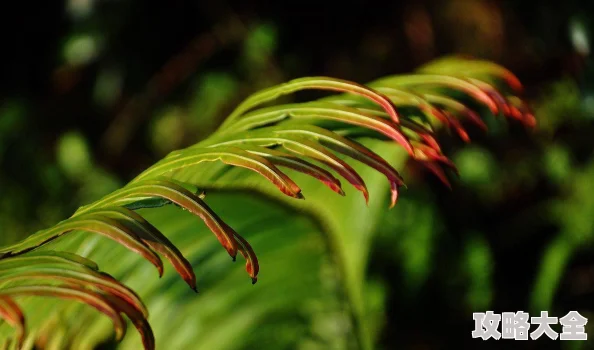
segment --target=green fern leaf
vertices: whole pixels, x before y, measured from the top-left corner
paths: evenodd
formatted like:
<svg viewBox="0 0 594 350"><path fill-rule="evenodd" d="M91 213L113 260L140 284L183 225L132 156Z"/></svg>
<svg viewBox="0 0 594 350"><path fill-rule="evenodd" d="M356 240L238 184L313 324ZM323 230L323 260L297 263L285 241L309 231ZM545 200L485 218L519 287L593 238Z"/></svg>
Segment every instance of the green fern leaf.
<svg viewBox="0 0 594 350"><path fill-rule="evenodd" d="M173 152L132 180L128 185L80 209L69 218L12 246L0 248L0 316L17 331L0 329L0 334L24 347L34 344L42 348L48 343L80 349L91 348L113 336L124 347L142 347L223 349L242 347L237 341L255 342L259 339L258 321L274 312L295 312L302 307L310 307L303 318L311 320L329 313L352 327L350 334L326 334L324 342L345 345L355 342L362 348L369 349L374 341L365 319L364 280L370 240L389 193L390 207L395 204L404 181L397 170L409 156L422 164L449 185L443 166L456 171L455 165L443 154L433 130L445 126L469 142L463 121L487 128L481 116L488 112L534 125L535 120L526 105L515 94L521 92L521 84L508 70L488 62L447 58L422 67L417 74L383 78L365 86L338 79L317 77L298 79L255 93L238 106L212 136L193 146ZM246 272L255 284L262 264L264 277L258 287L237 286L237 270L224 263L222 252L194 223L197 215L234 261L238 252L244 257ZM306 89L325 90L342 93L312 102L265 106L282 96ZM37 296L80 301L102 312L113 322L111 327L86 308L68 303L51 303L21 296ZM163 274L161 254L194 291L198 282L204 292L199 296L179 288L174 275ZM149 269L127 250L139 254L157 268L162 282L148 277ZM343 188L333 172L339 175L365 196L365 201L349 198L350 188ZM126 337L124 314L140 333L140 337ZM51 316L59 320L60 331L48 332ZM120 244L114 245L79 231L96 233ZM85 319L84 327L67 316L76 314ZM242 190L256 191L265 197L246 197ZM300 340L287 336L277 342L294 343ZM111 275L100 271L95 261L110 271ZM149 323L148 310L159 315ZM214 192L206 198L198 189ZM340 194L329 201L328 194ZM328 268L328 275L318 274ZM207 332L202 325L212 325Z"/></svg>

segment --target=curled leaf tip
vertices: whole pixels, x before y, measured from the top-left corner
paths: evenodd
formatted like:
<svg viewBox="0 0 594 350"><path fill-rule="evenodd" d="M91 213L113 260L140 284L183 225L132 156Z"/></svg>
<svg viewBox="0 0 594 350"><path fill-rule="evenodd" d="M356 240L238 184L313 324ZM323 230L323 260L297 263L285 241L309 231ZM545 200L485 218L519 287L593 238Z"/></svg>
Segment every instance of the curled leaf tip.
<svg viewBox="0 0 594 350"><path fill-rule="evenodd" d="M396 190L392 190L391 193L391 202L389 208L390 209L394 208L397 202L398 196L398 191Z"/></svg>
<svg viewBox="0 0 594 350"><path fill-rule="evenodd" d="M293 183L293 186L285 186L281 188L281 192L288 196L293 198L302 199L304 198L301 192L301 190L297 185ZM289 179L291 182L293 181Z"/></svg>
<svg viewBox="0 0 594 350"><path fill-rule="evenodd" d="M195 276L183 276L183 278L186 283L190 288L196 292L197 292L197 289Z"/></svg>
<svg viewBox="0 0 594 350"><path fill-rule="evenodd" d="M367 188L365 184L360 184L362 185L356 185L355 187L363 194L365 201L366 205L370 204L369 203L369 193Z"/></svg>
<svg viewBox="0 0 594 350"><path fill-rule="evenodd" d="M458 177L460 177L460 174L458 168L454 165L449 168L454 172L454 174Z"/></svg>
<svg viewBox="0 0 594 350"><path fill-rule="evenodd" d="M435 175L445 186L451 190L453 188L452 187L444 171L439 165L439 164L434 161L420 161L421 164Z"/></svg>
<svg viewBox="0 0 594 350"><path fill-rule="evenodd" d="M458 133L461 139L466 143L470 143L471 140L468 134L465 130L460 130L462 129L458 130Z"/></svg>
<svg viewBox="0 0 594 350"><path fill-rule="evenodd" d="M488 127L486 124L479 115L475 112L465 107L464 112L465 110L465 115L468 120L473 123L485 132L488 131Z"/></svg>
<svg viewBox="0 0 594 350"><path fill-rule="evenodd" d="M441 148L439 144L433 136L428 134L419 134L420 137L424 142L426 144L430 147L434 149L435 151L440 152L441 150Z"/></svg>
<svg viewBox="0 0 594 350"><path fill-rule="evenodd" d="M259 271L259 265L257 257L250 244L242 237L238 234L234 232L234 237L239 246L239 250L246 260L245 269L249 276L253 279L257 278L257 275Z"/></svg>
<svg viewBox="0 0 594 350"><path fill-rule="evenodd" d="M339 181L335 179L333 181L325 180L321 180L324 185L325 185L329 188L334 192L342 196L345 196L345 194L343 190Z"/></svg>
<svg viewBox="0 0 594 350"><path fill-rule="evenodd" d="M536 119L534 115L530 113L526 113L523 117L524 124L531 128L535 128L537 124L537 123Z"/></svg>
<svg viewBox="0 0 594 350"><path fill-rule="evenodd" d="M392 209L397 203L399 191L399 187L403 186L398 183L392 181L391 183L390 181L391 193L391 200L389 208Z"/></svg>
<svg viewBox="0 0 594 350"><path fill-rule="evenodd" d="M199 292L196 286L194 285L190 287L192 288L191 289L197 294L199 293Z"/></svg>
<svg viewBox="0 0 594 350"><path fill-rule="evenodd" d="M236 256L231 256L232 260L232 262L236 262L237 258Z"/></svg>
<svg viewBox="0 0 594 350"><path fill-rule="evenodd" d="M257 277L253 277L251 278L252 284L253 285L255 285L257 281Z"/></svg>

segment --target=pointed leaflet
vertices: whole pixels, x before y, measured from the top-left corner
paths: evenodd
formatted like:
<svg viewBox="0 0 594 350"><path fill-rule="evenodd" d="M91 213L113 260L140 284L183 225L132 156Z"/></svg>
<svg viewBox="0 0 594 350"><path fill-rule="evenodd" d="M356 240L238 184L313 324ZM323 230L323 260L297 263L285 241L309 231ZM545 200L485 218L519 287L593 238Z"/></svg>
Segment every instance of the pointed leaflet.
<svg viewBox="0 0 594 350"><path fill-rule="evenodd" d="M533 114L525 102L524 102L519 98L515 96L508 96L507 99L510 104L510 116L518 120L528 127L536 127L536 120Z"/></svg>
<svg viewBox="0 0 594 350"><path fill-rule="evenodd" d="M21 348L25 336L26 328L25 322L25 318L20 308L13 300L13 299L7 296L2 296L0 299L0 317L12 327L15 329L16 346L17 350Z"/></svg>
<svg viewBox="0 0 594 350"><path fill-rule="evenodd" d="M449 121L441 111L430 103L420 94L408 91L391 87L379 86L376 89L386 94L390 98L392 102L399 106L403 105L416 107L417 109L421 111L426 120L436 119L447 125L449 124Z"/></svg>
<svg viewBox="0 0 594 350"><path fill-rule="evenodd" d="M255 284L257 281L257 277L259 270L259 263L257 257L250 244L243 237L236 233L235 232L234 237L237 243L239 251L246 260L246 270L248 274L252 280L252 284Z"/></svg>
<svg viewBox="0 0 594 350"><path fill-rule="evenodd" d="M460 139L462 139L465 143L469 143L470 142L470 138L466 130L455 116L446 111L444 113L447 117L450 122L451 129L450 127L450 129L457 133Z"/></svg>
<svg viewBox="0 0 594 350"><path fill-rule="evenodd" d="M50 265L66 265L66 268L79 268L81 269L86 268L97 272L99 269L96 263L72 253L55 251L31 251L24 255L16 256L11 256L10 259L4 259L0 258L0 270L9 269L25 265L39 264Z"/></svg>
<svg viewBox="0 0 594 350"><path fill-rule="evenodd" d="M490 96L495 101L497 105L499 110L506 116L508 116L510 112L510 108L504 96L494 87L490 84L486 82L477 79L471 78L466 78L466 80L478 87Z"/></svg>
<svg viewBox="0 0 594 350"><path fill-rule="evenodd" d="M425 98L425 94L418 93L411 91L385 86L377 86L374 88L380 92L384 93L397 107L411 107L416 109L421 113L416 115L423 117L423 122L430 123L436 120L450 127L451 122L447 115ZM333 96L328 98L324 98L323 101L327 101L353 107L370 114L378 116L384 116L389 117L386 113L368 104L361 103L361 101L347 98L344 96ZM406 128L405 121L415 122L405 115L401 119L400 125Z"/></svg>
<svg viewBox="0 0 594 350"><path fill-rule="evenodd" d="M461 77L476 76L492 78L493 77L504 80L510 88L517 93L521 93L522 89L522 85L518 78L509 70L501 66L489 61L473 59L464 59L460 57L445 57L431 62L419 68L418 71L423 73L444 74L449 74Z"/></svg>
<svg viewBox="0 0 594 350"><path fill-rule="evenodd" d="M404 184L402 178L396 169L391 166L381 157L372 151L357 142L352 141L334 133L319 127L307 125L295 126L283 126L268 128L272 133L278 135L287 135L312 139L329 148L361 162L375 169L386 176L390 184L392 195L391 208L395 205L397 197L398 188Z"/></svg>
<svg viewBox="0 0 594 350"><path fill-rule="evenodd" d="M458 120L452 117L448 112L436 107L440 105L429 99L434 95L426 94L421 94L419 95L415 95L417 99L423 101L423 104L417 102L417 100L413 100L410 104L416 108L418 108L428 121L435 123L434 119L444 124L449 128L455 131L465 142L469 142L468 134ZM413 119L402 118L401 122L401 126L405 129L413 130L425 139L430 134L424 126ZM359 107L360 110L378 116L385 116L385 113L376 109L371 109L364 107ZM407 103L408 99L400 101L392 97L394 95L387 95L399 106L403 103ZM431 135L427 140L431 146L438 144ZM438 100L442 98L453 103L457 103L462 106L460 103L452 99L439 96L436 96ZM405 134L411 138L410 134L405 131ZM385 90L394 90L390 88L382 88ZM433 146L438 150L439 150L439 146ZM484 124L480 118L479 123ZM421 129L426 129L422 131Z"/></svg>
<svg viewBox="0 0 594 350"><path fill-rule="evenodd" d="M350 166L325 148L312 141L306 139L281 135L271 135L267 129L260 129L243 133L238 140L237 135L231 135L228 141L221 141L219 138L220 143L215 145L209 146L217 148L223 145L239 145L248 143L265 147L278 146L282 146L287 150L296 154L311 158L321 162L331 168L342 176L358 190L361 191L367 203L369 198L367 188L364 181L356 171Z"/></svg>
<svg viewBox="0 0 594 350"><path fill-rule="evenodd" d="M412 148L408 140L402 133L397 125L381 118L368 114L357 109L328 102L312 102L314 103L292 104L259 109L247 114L235 124L226 129L222 130L220 134L228 134L233 132L244 131L271 124L279 121L279 116L288 116L292 119L304 119L311 123L314 120L330 120L372 129L394 140L400 144L412 155ZM218 141L220 137L217 135L203 143L196 146L210 145Z"/></svg>
<svg viewBox="0 0 594 350"><path fill-rule="evenodd" d="M486 131L487 130L487 126L478 114L463 104L451 98L445 96L430 94L424 94L423 96L429 101L433 104L436 105L470 121L482 129Z"/></svg>
<svg viewBox="0 0 594 350"><path fill-rule="evenodd" d="M32 256L19 256L0 261L0 284L11 283L24 283L28 285L32 283L41 288L43 283L54 284L57 280L70 285L77 285L81 288L93 288L102 291L101 295L120 310L128 315L140 331L147 348L153 348L152 332L147 321L148 311L138 296L130 289L120 283L108 274L98 272L86 266L62 257L58 257L53 254L36 254Z"/></svg>
<svg viewBox="0 0 594 350"><path fill-rule="evenodd" d="M280 85L272 87L252 95L239 105L224 122L221 129L224 129L237 120L240 116L257 106L274 100L281 96L302 90L311 89L326 90L350 93L364 97L376 103L382 107L395 123L399 122L398 114L388 98L376 92L368 87L349 81L326 77L309 77L307 78L296 79Z"/></svg>
<svg viewBox="0 0 594 350"><path fill-rule="evenodd" d="M138 296L130 289L126 287L109 275L96 272L89 270L85 271L67 270L63 268L51 267L42 266L28 266L23 269L14 268L10 270L0 271L0 284L11 282L19 282L29 284L33 282L37 285L41 285L45 282L52 283L59 281L69 284L75 284L82 288L93 287L113 296L118 298L133 308L144 317L148 318L148 311Z"/></svg>
<svg viewBox="0 0 594 350"><path fill-rule="evenodd" d="M344 196L344 191L342 190L340 181L334 177L331 173L322 168L301 159L289 153L283 152L273 149L262 147L246 145L242 145L242 149L243 149L251 153L254 153L267 159L272 163L278 166L286 167L311 176L321 181L325 185L335 192L343 196Z"/></svg>
<svg viewBox="0 0 594 350"><path fill-rule="evenodd" d="M227 225L204 203L200 197L183 187L169 180L159 179L154 180L144 180L133 183L121 189L114 192L91 205L82 208L74 214L76 216L88 212L94 209L109 206L121 206L138 201L138 199L144 199L154 197L163 198L176 204L202 219L207 226L215 235L219 241L227 251L231 257L235 258L237 251L237 246L233 237L235 232Z"/></svg>
<svg viewBox="0 0 594 350"><path fill-rule="evenodd" d="M124 313L132 322L132 323L140 334L142 343L145 350L155 350L155 339L154 334L146 316L139 312L138 310L122 300L108 295L106 299L116 307L119 311Z"/></svg>
<svg viewBox="0 0 594 350"><path fill-rule="evenodd" d="M441 167L436 163L432 161L420 161L419 163L421 164L433 173L444 185L450 189L452 189L452 187L445 173Z"/></svg>
<svg viewBox="0 0 594 350"><path fill-rule="evenodd" d="M143 179L148 179L166 175L180 169L198 164L202 162L221 161L226 164L246 168L254 171L262 175L275 185L284 193L295 198L302 198L301 191L299 187L285 174L264 158L242 150L236 147L220 147L215 149L199 148L190 148L174 152L141 174L130 183L134 183Z"/></svg>
<svg viewBox="0 0 594 350"><path fill-rule="evenodd" d="M403 127L406 123L411 122L409 131L415 130L420 141L410 140L414 150L413 159L421 161L422 163L438 161L451 168L456 174L458 173L457 169L450 159L441 153L439 145L433 136L432 132L427 130L421 125L415 123L414 121L403 119L401 121ZM359 128L350 128L346 129L336 130L334 132L343 136L354 137L358 137L365 136L374 138L378 138L376 134L367 130ZM445 175L439 178L444 178ZM377 112L380 114L383 112Z"/></svg>
<svg viewBox="0 0 594 350"><path fill-rule="evenodd" d="M167 205L174 204L171 201L163 198L155 197L150 197L148 198L138 199L137 201L124 205L125 209L136 210L140 209L159 208ZM197 193L198 198L203 199L206 197L204 190L203 192ZM183 187L188 184L175 181L173 181L179 184Z"/></svg>
<svg viewBox="0 0 594 350"><path fill-rule="evenodd" d="M110 207L93 211L96 214L104 215L120 221L136 232L146 245L155 251L164 255L171 263L183 279L192 289L196 291L196 278L191 265L185 258L173 243L158 230L141 216L134 212L123 207Z"/></svg>
<svg viewBox="0 0 594 350"><path fill-rule="evenodd" d="M97 233L113 240L121 244L142 256L155 266L161 277L163 270L163 264L159 257L147 246L143 243L135 233L124 226L117 221L95 214L87 214L71 218L63 221L52 228L35 233L19 243L0 249L0 253L3 257L21 254L34 249L71 231L79 230Z"/></svg>
<svg viewBox="0 0 594 350"><path fill-rule="evenodd" d="M416 95L418 100L423 101L423 103L419 102L417 108L430 120L434 118L445 124L449 128L454 130L460 137L460 138L466 142L469 142L469 138L467 133L457 119L454 118L449 114L445 111L443 111L436 107L431 100L427 98L427 94L419 94L421 95ZM402 91L390 88L383 88L383 90L394 91L389 95L392 100L396 103L398 103L398 95L394 95L395 92L403 93Z"/></svg>
<svg viewBox="0 0 594 350"><path fill-rule="evenodd" d="M0 289L0 296L16 297L19 296L40 296L53 297L80 301L93 307L107 316L111 319L113 323L117 341L121 341L126 332L126 323L120 314L120 311L115 308L103 295L84 289L71 286L20 286L18 287L11 287Z"/></svg>
<svg viewBox="0 0 594 350"><path fill-rule="evenodd" d="M419 139L426 143L429 146L433 148L437 151L440 151L440 147L435 137L434 133L422 124L412 119L402 119L400 126L402 128L402 132L407 136L410 144L410 139ZM357 108L362 112L379 117L386 117L384 112L372 109L362 108ZM412 156L414 153L414 149L413 151ZM448 118L444 116L444 118Z"/></svg>
<svg viewBox="0 0 594 350"><path fill-rule="evenodd" d="M429 88L440 87L444 87L463 92L489 108L492 113L496 115L499 111L496 102L486 93L478 87L471 83L463 79L451 76L430 74L416 74L414 75L406 75L387 77L374 82L369 86L383 86L407 88L423 90Z"/></svg>
<svg viewBox="0 0 594 350"><path fill-rule="evenodd" d="M415 151L416 151L414 159L420 161L439 162L447 166L451 169L458 175L458 171L455 165L451 160L441 153L434 150L434 149L423 144L415 144Z"/></svg>

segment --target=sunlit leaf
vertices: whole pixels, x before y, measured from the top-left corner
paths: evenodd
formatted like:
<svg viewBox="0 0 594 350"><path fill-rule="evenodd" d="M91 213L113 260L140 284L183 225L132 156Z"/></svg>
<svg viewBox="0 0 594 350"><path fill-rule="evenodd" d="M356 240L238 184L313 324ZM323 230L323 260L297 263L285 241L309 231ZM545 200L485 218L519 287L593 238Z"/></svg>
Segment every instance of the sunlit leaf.
<svg viewBox="0 0 594 350"><path fill-rule="evenodd" d="M144 243L140 239L136 233L115 220L99 215L90 213L66 220L49 229L41 231L30 236L21 242L4 248L0 249L0 253L3 257L17 255L30 251L71 231L81 230L96 233L107 237L123 245L142 256L156 267L161 276L164 268L161 259Z"/></svg>
<svg viewBox="0 0 594 350"><path fill-rule="evenodd" d="M297 79L291 81L259 92L249 97L234 110L224 123L223 128L233 122L243 114L253 108L267 102L274 100L283 95L290 94L302 90L310 89L327 90L341 92L347 92L365 97L381 106L390 116L394 122L398 123L399 119L396 111L388 98L380 94L365 86L349 81L326 77L310 77Z"/></svg>
<svg viewBox="0 0 594 350"><path fill-rule="evenodd" d="M217 216L204 202L200 197L179 185L169 180L157 179L159 180L145 180L133 183L107 196L93 204L80 209L75 215L79 215L94 209L106 206L125 205L149 198L161 198L176 204L201 218L217 238L232 258L236 258L237 248L234 237L237 234Z"/></svg>
<svg viewBox="0 0 594 350"><path fill-rule="evenodd" d="M285 174L264 158L244 151L236 147L217 147L217 149L200 148L194 149L185 149L180 151L174 152L134 179L131 183L146 179L162 176L166 176L182 168L186 168L204 162L221 161L226 164L246 168L254 171L262 175L276 186L284 193L289 196L296 198L302 198L300 188Z"/></svg>

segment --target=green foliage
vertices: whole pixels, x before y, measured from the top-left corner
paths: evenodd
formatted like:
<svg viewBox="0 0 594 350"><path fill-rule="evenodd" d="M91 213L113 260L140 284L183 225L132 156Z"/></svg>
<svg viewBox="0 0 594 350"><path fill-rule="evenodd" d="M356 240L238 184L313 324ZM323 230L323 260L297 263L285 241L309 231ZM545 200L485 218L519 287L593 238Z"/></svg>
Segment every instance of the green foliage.
<svg viewBox="0 0 594 350"><path fill-rule="evenodd" d="M456 59L445 59L423 67L417 74L388 77L364 86L344 80L322 77L297 79L253 94L237 107L214 134L195 145L172 152L132 180L129 184L78 210L71 217L20 242L0 248L0 256L8 269L5 279L0 275L1 316L17 330L11 342L87 349L111 338L127 348L161 348L195 348L214 349L239 348L266 341L282 346L316 348L372 347L380 325L382 292L378 285L365 283L372 238L385 211L386 203L396 204L403 181L397 170L410 157L448 183L443 167L455 169L436 141L434 130L443 125L468 141L461 119L484 127L479 115L491 113L533 124L535 120L516 95L521 86L509 71L488 62ZM427 252L433 231L428 210L421 217L426 221L425 236L403 239L401 246L407 269L421 271L409 284L417 289L431 262ZM477 269L489 267L484 243L478 240L468 246L469 275L473 276L473 299L476 305L489 303L478 288ZM311 89L343 93L316 101L266 107L281 96ZM238 252L244 257L248 276L255 284L262 266L261 282L254 286L239 282L239 270L226 263L224 254L204 232L211 231L234 261ZM80 139L70 134L62 141L77 144L79 162L70 164L71 157L62 158L67 174L80 174L90 166ZM259 329L258 323L284 313L296 314L295 331L285 332L286 324ZM30 295L82 301L110 317L113 325L81 305L35 298L19 299ZM192 290L198 284L203 292L198 296L179 285L173 274L163 273L162 254ZM140 333L140 338L127 336L124 314ZM58 259L67 268L51 269L45 261ZM163 277L159 283L150 275L151 263ZM352 185L345 188L329 169ZM244 190L260 193L263 197L246 196ZM208 229L194 225L198 216ZM47 328L53 321L61 324L57 330ZM22 262L27 258L37 259L35 265ZM353 195L353 189L362 193L365 200ZM4 336L13 332L7 327L1 327ZM94 262L110 273L98 272ZM145 264L130 250L150 262ZM26 318L27 336L22 336Z"/></svg>

